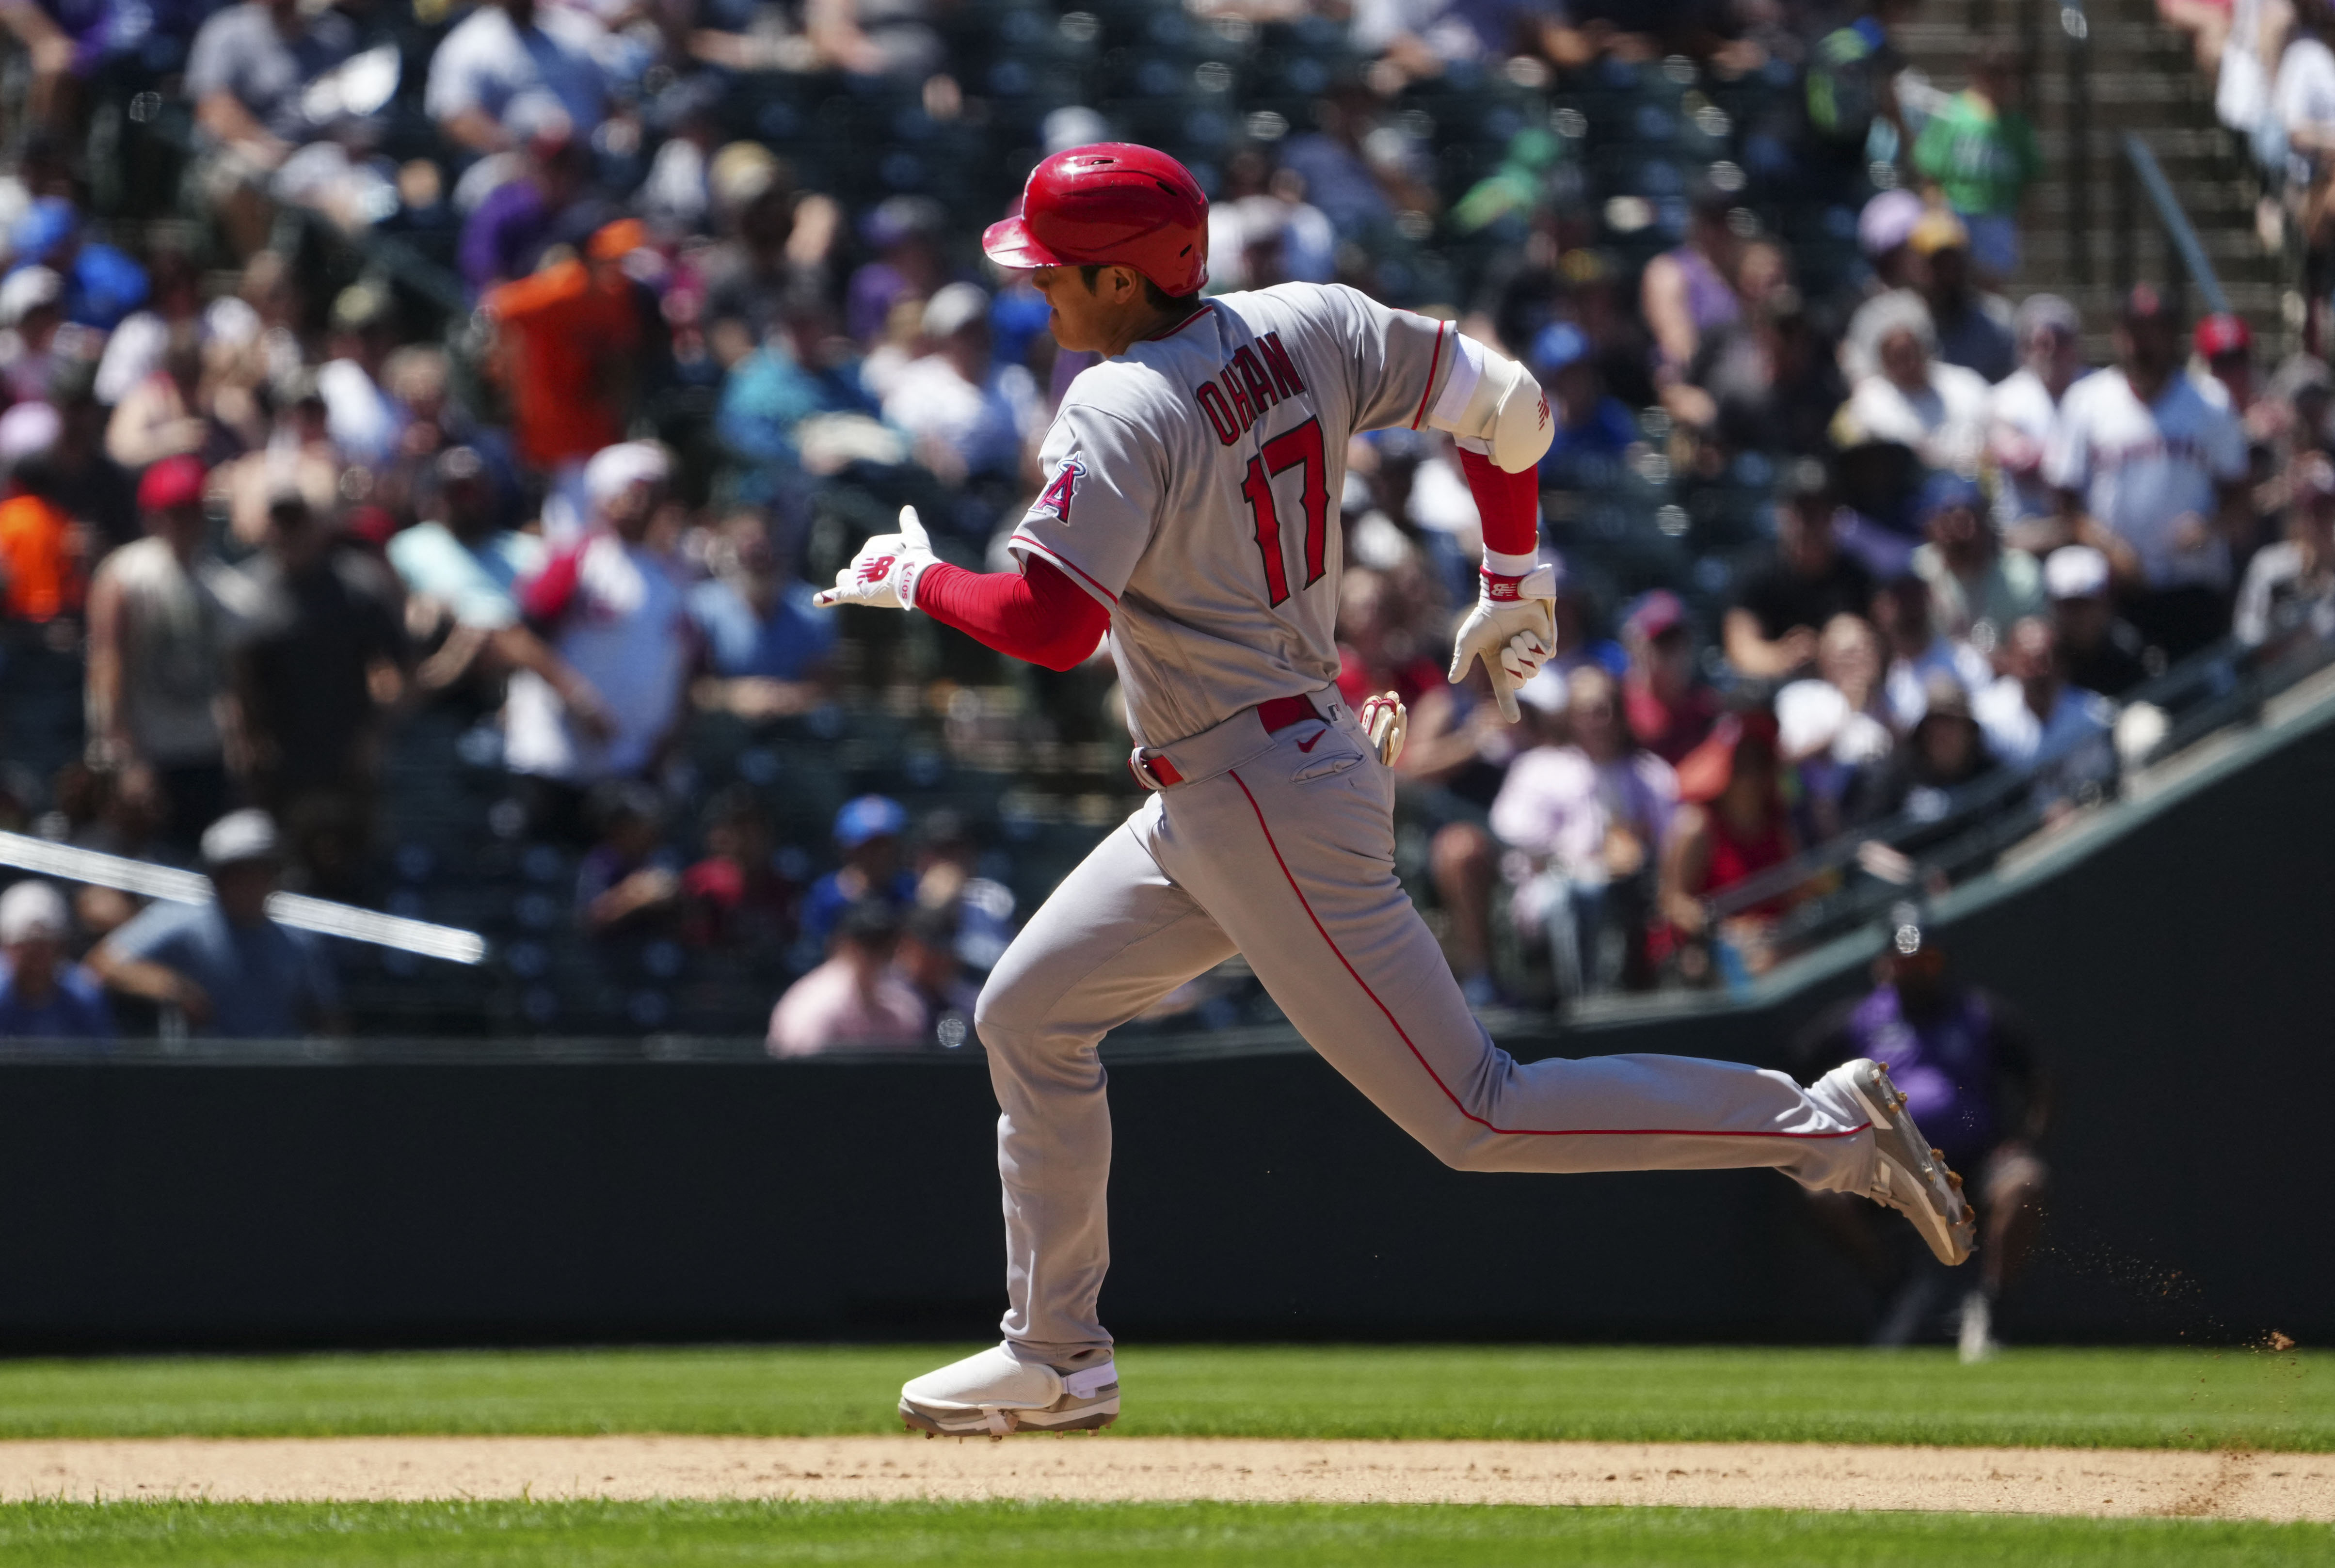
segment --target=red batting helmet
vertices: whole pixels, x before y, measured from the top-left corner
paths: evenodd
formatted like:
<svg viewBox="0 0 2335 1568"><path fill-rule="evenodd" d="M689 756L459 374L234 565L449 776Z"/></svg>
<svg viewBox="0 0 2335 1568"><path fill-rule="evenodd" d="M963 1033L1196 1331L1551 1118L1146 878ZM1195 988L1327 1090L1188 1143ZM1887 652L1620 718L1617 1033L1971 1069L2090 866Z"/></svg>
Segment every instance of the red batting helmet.
<svg viewBox="0 0 2335 1568"><path fill-rule="evenodd" d="M1206 284L1207 200L1188 170L1170 155L1135 144L1105 142L1072 149L1047 158L1033 169L1026 184L1022 214L988 227L983 246L990 259L1013 268L1116 264L1134 268L1171 296L1190 295Z"/></svg>

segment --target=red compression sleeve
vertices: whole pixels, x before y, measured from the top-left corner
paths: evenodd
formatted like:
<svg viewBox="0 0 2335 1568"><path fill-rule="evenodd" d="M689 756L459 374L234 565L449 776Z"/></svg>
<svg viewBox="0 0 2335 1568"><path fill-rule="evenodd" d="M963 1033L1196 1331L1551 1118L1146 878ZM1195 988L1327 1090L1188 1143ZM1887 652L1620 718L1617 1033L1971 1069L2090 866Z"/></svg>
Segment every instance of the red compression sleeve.
<svg viewBox="0 0 2335 1568"><path fill-rule="evenodd" d="M1007 655L1058 671L1070 671L1091 654L1109 627L1109 612L1047 561L1032 557L1026 561L1024 573L977 574L937 561L923 569L915 583L916 608Z"/></svg>
<svg viewBox="0 0 2335 1568"><path fill-rule="evenodd" d="M1536 556L1538 548L1538 492L1536 467L1513 474L1497 467L1488 457L1462 448L1459 452L1464 476L1479 512L1485 550L1510 557Z"/></svg>

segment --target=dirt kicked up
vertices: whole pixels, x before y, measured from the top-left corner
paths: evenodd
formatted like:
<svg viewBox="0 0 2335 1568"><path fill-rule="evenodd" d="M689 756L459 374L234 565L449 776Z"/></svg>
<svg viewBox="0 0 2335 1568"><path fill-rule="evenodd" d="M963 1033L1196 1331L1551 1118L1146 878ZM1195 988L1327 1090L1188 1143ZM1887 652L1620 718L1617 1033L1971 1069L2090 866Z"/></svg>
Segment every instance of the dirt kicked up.
<svg viewBox="0 0 2335 1568"><path fill-rule="evenodd" d="M406 1501L458 1498L675 1498L1180 1500L1661 1505L1831 1510L1899 1509L2335 1522L2335 1455L2110 1449L1943 1447L1783 1444L1274 1440L1112 1437L1107 1434L987 1440L899 1437L402 1437L277 1439L82 1439L0 1442L0 1500Z"/></svg>

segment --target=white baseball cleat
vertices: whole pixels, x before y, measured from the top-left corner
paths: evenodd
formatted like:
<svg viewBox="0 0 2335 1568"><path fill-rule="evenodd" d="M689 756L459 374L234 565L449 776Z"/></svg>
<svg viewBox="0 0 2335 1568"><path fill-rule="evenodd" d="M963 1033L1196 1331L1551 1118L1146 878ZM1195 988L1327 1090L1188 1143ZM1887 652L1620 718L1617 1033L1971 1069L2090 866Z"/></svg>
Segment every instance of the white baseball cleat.
<svg viewBox="0 0 2335 1568"><path fill-rule="evenodd" d="M1906 1099L1891 1080L1884 1064L1860 1058L1833 1070L1823 1079L1851 1098L1871 1121L1877 1157L1874 1185L1864 1195L1899 1211L1912 1220L1938 1260L1950 1267L1966 1262L1974 1248L1975 1217L1962 1191L1962 1179L1947 1166L1940 1151L1930 1146L1905 1108Z"/></svg>
<svg viewBox="0 0 2335 1568"><path fill-rule="evenodd" d="M908 1428L939 1435L1004 1437L1018 1431L1096 1430L1112 1423L1119 1412L1119 1387L1114 1360L1107 1356L1095 1365L1065 1373L1047 1365L1022 1362L999 1345L909 1380L903 1388L898 1410Z"/></svg>

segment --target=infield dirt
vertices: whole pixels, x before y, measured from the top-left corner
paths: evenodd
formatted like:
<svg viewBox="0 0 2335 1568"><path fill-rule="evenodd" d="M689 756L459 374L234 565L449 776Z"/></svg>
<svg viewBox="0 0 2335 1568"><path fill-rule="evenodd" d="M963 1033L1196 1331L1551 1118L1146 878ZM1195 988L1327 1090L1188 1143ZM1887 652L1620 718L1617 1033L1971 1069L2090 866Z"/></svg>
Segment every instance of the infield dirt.
<svg viewBox="0 0 2335 1568"><path fill-rule="evenodd" d="M517 1498L1048 1499L1630 1505L1833 1510L1901 1509L2335 1522L2335 1454L1759 1444L1654 1444L1264 1440L1100 1436L924 1440L910 1437L410 1437L279 1439L89 1439L0 1442L0 1500L199 1498L215 1501L329 1501Z"/></svg>

